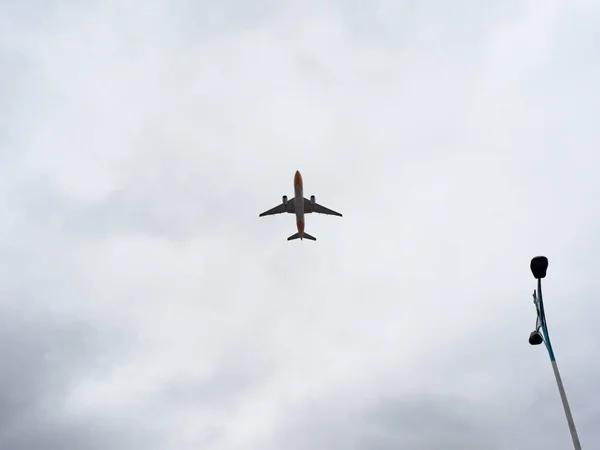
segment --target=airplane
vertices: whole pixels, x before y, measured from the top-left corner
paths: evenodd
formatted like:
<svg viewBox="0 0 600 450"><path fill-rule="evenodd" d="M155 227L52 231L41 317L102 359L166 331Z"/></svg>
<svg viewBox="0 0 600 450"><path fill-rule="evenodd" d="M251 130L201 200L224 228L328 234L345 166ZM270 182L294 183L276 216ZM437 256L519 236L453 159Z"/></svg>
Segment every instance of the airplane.
<svg viewBox="0 0 600 450"><path fill-rule="evenodd" d="M315 213L331 215L342 217L341 214L316 203L314 194L310 196L310 200L303 196L303 180L299 171L296 171L294 178L294 199L289 201L287 196L283 195L281 204L269 210L259 214L259 217L284 213L296 214L297 228L298 232L287 238L288 241L300 238L300 240L307 239L316 241L316 238L304 232L304 215L310 213Z"/></svg>

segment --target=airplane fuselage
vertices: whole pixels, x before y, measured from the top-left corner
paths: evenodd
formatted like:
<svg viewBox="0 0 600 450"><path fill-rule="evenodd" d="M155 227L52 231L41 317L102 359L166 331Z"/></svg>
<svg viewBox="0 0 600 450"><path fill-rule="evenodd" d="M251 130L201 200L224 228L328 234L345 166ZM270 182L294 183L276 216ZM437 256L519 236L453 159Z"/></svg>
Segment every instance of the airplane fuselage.
<svg viewBox="0 0 600 450"><path fill-rule="evenodd" d="M302 177L299 171L296 171L294 178L294 193L295 211L297 224L297 228L301 241L304 236L305 221L304 220L304 205L303 186L303 182Z"/></svg>

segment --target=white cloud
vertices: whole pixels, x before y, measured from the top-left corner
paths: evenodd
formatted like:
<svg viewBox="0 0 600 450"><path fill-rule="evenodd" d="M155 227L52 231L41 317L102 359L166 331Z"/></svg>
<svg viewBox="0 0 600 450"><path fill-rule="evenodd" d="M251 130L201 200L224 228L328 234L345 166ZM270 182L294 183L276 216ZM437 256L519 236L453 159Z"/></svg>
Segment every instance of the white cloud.
<svg viewBox="0 0 600 450"><path fill-rule="evenodd" d="M545 292L552 336L584 445L594 445L596 407L589 402L592 342L582 340L593 326L593 251L598 220L591 207L600 189L595 176L597 95L591 75L599 66L576 51L578 24L585 24L586 42L592 40L597 11L581 2L510 4L483 9L470 4L351 3L217 4L158 2L91 3L32 10L4 8L0 14L2 79L10 83L0 110L6 129L0 137L3 271L2 313L33 337L58 335L62 326L80 324L74 342L98 341L70 352L43 342L24 354L61 356L43 366L40 377L22 381L35 394L23 399L24 414L0 431L0 442L16 449L31 448L36 437L69 447L94 448L126 442L128 448L151 444L158 448L392 448L404 445L426 449L471 445L502 449L528 448L549 436L548 449L569 446L569 435L544 349L528 347L526 339L535 322L529 259L542 252L551 259ZM290 217L257 218L291 192L293 172L303 172L306 192L345 217L307 216L307 230L318 242L287 242L295 227ZM28 437L19 431L36 422L39 431ZM28 369L15 364L15 384ZM407 425L412 413L427 424ZM73 372L57 370L64 365L82 366ZM18 326L4 332L19 337ZM56 370L55 382L44 381Z"/></svg>

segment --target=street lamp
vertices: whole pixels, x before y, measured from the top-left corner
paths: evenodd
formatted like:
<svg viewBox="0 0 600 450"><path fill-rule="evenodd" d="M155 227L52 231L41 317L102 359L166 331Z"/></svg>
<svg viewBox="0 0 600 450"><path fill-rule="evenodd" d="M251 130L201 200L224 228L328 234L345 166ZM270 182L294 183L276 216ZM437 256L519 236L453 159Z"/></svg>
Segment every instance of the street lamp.
<svg viewBox="0 0 600 450"><path fill-rule="evenodd" d="M537 313L536 329L530 334L529 343L534 346L539 345L543 342L547 348L558 387L570 431L575 450L581 450L581 446L579 440L564 388L550 340L548 331L543 302L541 283L541 279L546 277L548 263L548 259L544 256L536 256L531 261L530 266L533 276L538 280L537 289L537 293L534 289L533 298Z"/></svg>

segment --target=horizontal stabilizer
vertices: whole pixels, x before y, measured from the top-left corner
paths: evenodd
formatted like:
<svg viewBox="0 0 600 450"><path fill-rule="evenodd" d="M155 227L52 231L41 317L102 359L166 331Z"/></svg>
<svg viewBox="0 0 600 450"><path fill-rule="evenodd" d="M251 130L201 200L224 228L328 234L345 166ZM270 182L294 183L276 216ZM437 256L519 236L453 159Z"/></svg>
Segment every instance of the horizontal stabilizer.
<svg viewBox="0 0 600 450"><path fill-rule="evenodd" d="M295 234L287 238L288 241L293 240L301 238L300 237L299 233L295 233ZM303 238L311 240L316 241L316 238L308 234L304 233L303 236Z"/></svg>

